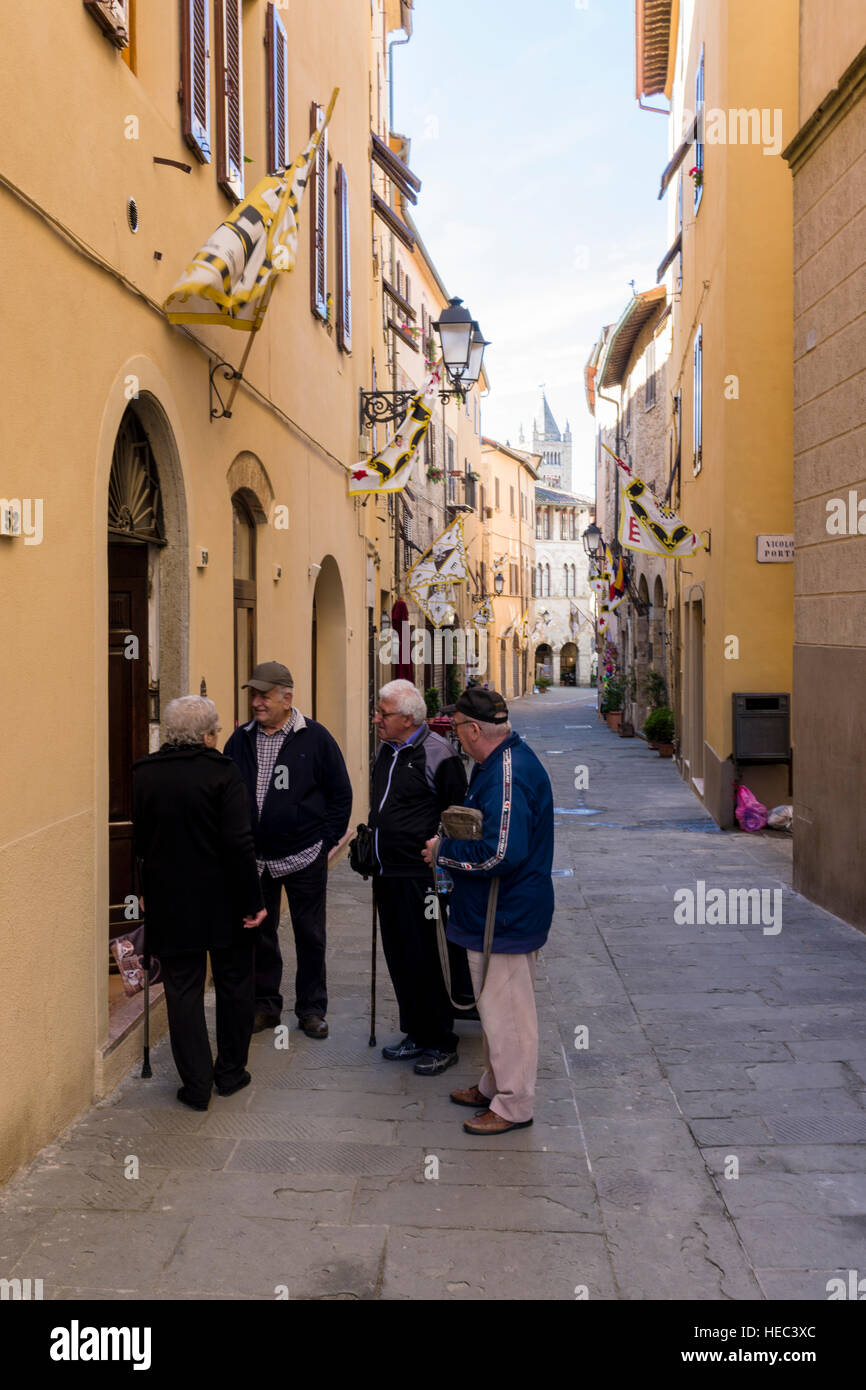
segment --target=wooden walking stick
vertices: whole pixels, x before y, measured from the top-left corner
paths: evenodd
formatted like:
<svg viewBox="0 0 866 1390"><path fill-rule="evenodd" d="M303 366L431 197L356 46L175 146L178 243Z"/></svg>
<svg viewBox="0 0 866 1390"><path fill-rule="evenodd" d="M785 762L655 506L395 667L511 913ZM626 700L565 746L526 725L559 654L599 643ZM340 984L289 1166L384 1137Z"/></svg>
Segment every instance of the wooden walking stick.
<svg viewBox="0 0 866 1390"><path fill-rule="evenodd" d="M372 889L372 963L370 1009L370 1030L369 1047L376 1046L375 1024L376 1014L376 970L377 948L377 915L375 895L375 889Z"/></svg>

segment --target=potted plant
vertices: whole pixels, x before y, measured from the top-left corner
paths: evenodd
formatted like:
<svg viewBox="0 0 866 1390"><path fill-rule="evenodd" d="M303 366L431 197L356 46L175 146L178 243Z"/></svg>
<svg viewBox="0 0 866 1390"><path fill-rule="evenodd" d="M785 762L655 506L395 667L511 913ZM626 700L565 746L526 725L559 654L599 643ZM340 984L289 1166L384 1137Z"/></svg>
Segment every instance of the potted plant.
<svg viewBox="0 0 866 1390"><path fill-rule="evenodd" d="M425 690L424 695L428 719L434 718L438 715L440 708L440 695L437 687L431 687Z"/></svg>
<svg viewBox="0 0 866 1390"><path fill-rule="evenodd" d="M650 711L655 710L666 705L667 695L666 682L662 676L651 667L646 673L642 686L642 691Z"/></svg>
<svg viewBox="0 0 866 1390"><path fill-rule="evenodd" d="M603 704L605 717L608 727L614 731L618 731L622 717L622 709L625 690L625 682L621 677L611 676L606 680Z"/></svg>
<svg viewBox="0 0 866 1390"><path fill-rule="evenodd" d="M536 683L539 693L546 693L551 684L551 678L544 674L539 674L536 678Z"/></svg>
<svg viewBox="0 0 866 1390"><path fill-rule="evenodd" d="M672 757L674 749L675 726L673 710L666 706L661 706L650 713L643 727L643 733L651 747L657 749L660 757L665 758Z"/></svg>

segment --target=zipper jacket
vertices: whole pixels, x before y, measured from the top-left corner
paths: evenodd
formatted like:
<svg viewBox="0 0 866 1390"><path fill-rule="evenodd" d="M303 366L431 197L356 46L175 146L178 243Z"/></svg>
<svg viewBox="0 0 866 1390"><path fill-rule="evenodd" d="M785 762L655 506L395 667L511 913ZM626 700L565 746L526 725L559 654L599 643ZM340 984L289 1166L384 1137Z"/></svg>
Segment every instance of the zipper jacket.
<svg viewBox="0 0 866 1390"><path fill-rule="evenodd" d="M483 817L482 838L476 841L441 839L437 862L451 872L455 884L449 900L448 938L473 951L482 951L490 879L500 878L492 951L520 954L533 952L545 944L555 907L551 874L553 851L553 799L549 778L538 758L520 736L513 732L473 769L465 804L481 810Z"/></svg>
<svg viewBox="0 0 866 1390"><path fill-rule="evenodd" d="M431 873L421 856L426 841L436 835L442 811L449 806L463 803L467 782L462 760L447 741L423 723L409 741L400 745L382 742L374 766L369 824L374 833L374 845L378 872L384 876L430 879Z"/></svg>

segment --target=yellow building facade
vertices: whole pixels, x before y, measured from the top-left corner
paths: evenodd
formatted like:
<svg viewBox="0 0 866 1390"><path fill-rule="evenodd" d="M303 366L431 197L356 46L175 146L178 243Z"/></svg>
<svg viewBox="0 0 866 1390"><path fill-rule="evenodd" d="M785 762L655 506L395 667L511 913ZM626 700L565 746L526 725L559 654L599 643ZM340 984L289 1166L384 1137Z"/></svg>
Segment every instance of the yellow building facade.
<svg viewBox="0 0 866 1390"><path fill-rule="evenodd" d="M482 589L490 598L495 619L488 629L488 671L481 677L508 699L516 699L532 689L534 676L529 634L536 620L536 604L532 597L532 576L535 565L535 488L542 456L513 448L504 443L482 438L479 503L483 523L482 546ZM501 594L497 593L497 576L501 576Z"/></svg>
<svg viewBox="0 0 866 1390"><path fill-rule="evenodd" d="M367 811L371 655L383 594L393 587L387 509L348 499L346 476L360 454L358 396L386 351L377 304L383 220L370 200L371 139L387 140L387 37L400 26L411 32L411 6L394 1L372 8L347 0L269 5L262 0L150 0L144 3L3 9L0 60L8 129L0 194L4 245L14 248L16 291L7 304L3 354L6 444L1 492L19 502L27 530L0 537L5 671L1 698L6 726L20 731L7 753L0 839L2 931L0 1178L27 1159L130 1067L141 1045L141 1006L109 978L109 937L133 925L129 765L160 742L159 712L176 695L205 690L220 710L224 738L247 713L242 683L255 660L279 659L295 673L297 705L329 727L343 750L356 792L356 818ZM237 365L248 339L221 327L170 327L160 306L194 252L276 161L302 150L334 87L341 89L316 178L302 209L298 265L280 279L227 417L209 383L215 363ZM393 203L393 181L379 170L374 186ZM234 383L213 374L224 404ZM157 988L152 1027L165 1026Z"/></svg>
<svg viewBox="0 0 866 1390"><path fill-rule="evenodd" d="M786 753L783 729L791 698L793 616L791 179L780 151L797 122L797 9L787 0L769 0L757 7L746 0L691 0L662 4L641 0L637 7L637 96L670 98L670 161L661 178L669 209L669 248L658 269L673 306L665 418L674 443L672 504L693 531L709 531L710 549L671 563L667 587L674 648L673 679L680 771L721 826L733 823L733 785L736 774L768 805L790 800L787 765L735 761L734 694L747 695L753 745Z"/></svg>

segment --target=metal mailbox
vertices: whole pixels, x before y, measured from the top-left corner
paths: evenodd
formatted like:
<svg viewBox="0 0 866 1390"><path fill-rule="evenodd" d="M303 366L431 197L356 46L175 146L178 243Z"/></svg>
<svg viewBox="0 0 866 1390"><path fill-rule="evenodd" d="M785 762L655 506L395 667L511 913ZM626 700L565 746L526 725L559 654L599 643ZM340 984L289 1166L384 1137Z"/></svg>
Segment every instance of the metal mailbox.
<svg viewBox="0 0 866 1390"><path fill-rule="evenodd" d="M790 693L740 692L733 694L733 756L735 762L755 763L760 762L788 762L790 758Z"/></svg>

